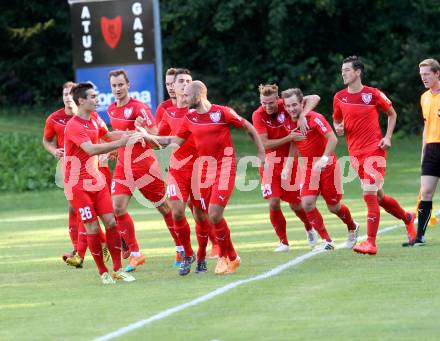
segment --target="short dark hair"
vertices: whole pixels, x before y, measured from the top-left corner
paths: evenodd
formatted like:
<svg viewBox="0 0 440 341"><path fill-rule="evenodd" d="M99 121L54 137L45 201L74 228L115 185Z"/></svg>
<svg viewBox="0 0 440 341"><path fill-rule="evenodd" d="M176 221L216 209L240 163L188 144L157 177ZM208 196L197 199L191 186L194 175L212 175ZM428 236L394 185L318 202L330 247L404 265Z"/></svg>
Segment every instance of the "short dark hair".
<svg viewBox="0 0 440 341"><path fill-rule="evenodd" d="M174 77L174 81L175 81L178 75L182 75L183 74L192 76L191 75L191 74L190 70L189 70L185 68L176 68L175 70Z"/></svg>
<svg viewBox="0 0 440 341"><path fill-rule="evenodd" d="M363 63L358 56L354 55L348 57L343 60L343 63L351 63L354 70L361 70L361 74L365 73L364 72L364 65Z"/></svg>
<svg viewBox="0 0 440 341"><path fill-rule="evenodd" d="M304 96L302 92L299 88L292 88L282 91L281 96L284 99L289 98L293 96L297 96L296 97L300 103L302 103Z"/></svg>
<svg viewBox="0 0 440 341"><path fill-rule="evenodd" d="M167 68L166 75L167 76L174 76L176 72L176 68L169 68L168 70Z"/></svg>
<svg viewBox="0 0 440 341"><path fill-rule="evenodd" d="M84 82L86 83L79 83L73 87L72 86L71 93L74 101L76 105L79 105L79 98L87 99L87 91L91 89L95 89L93 84L89 82Z"/></svg>
<svg viewBox="0 0 440 341"><path fill-rule="evenodd" d="M119 77L117 76L123 75L124 78L127 83L129 83L129 81L127 73L124 69L116 69L118 70L113 70L109 72L108 77L109 81L111 77Z"/></svg>

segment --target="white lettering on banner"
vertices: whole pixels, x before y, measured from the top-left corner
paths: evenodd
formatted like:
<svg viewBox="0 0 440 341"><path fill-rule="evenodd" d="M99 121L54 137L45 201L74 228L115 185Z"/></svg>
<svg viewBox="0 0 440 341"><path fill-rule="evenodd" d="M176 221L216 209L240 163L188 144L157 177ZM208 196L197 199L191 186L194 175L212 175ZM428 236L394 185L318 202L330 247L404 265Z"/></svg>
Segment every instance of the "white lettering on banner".
<svg viewBox="0 0 440 341"><path fill-rule="evenodd" d="M135 91L129 92L129 96L144 103L151 105L151 92L146 90L140 92L139 91ZM103 107L103 110L106 110L109 105L114 101L114 97L112 93L110 93L98 92L97 98L98 98L99 107Z"/></svg>
<svg viewBox="0 0 440 341"><path fill-rule="evenodd" d="M142 60L143 58L144 47L138 45L143 45L143 26L141 21L139 17L135 17L133 25L134 39L134 44L138 46L133 49L135 50L136 56L138 60ZM142 6L140 2L135 2L132 6L132 13L136 16L140 16L143 12Z"/></svg>
<svg viewBox="0 0 440 341"><path fill-rule="evenodd" d="M91 21L89 20L83 20L86 19L91 19L90 12L87 5L82 8L81 15L81 20L82 18L81 24L83 28L82 44L85 50L84 49L83 58L85 63L91 63L93 60L93 55L91 50L90 49L92 46L92 37L90 34L90 29Z"/></svg>

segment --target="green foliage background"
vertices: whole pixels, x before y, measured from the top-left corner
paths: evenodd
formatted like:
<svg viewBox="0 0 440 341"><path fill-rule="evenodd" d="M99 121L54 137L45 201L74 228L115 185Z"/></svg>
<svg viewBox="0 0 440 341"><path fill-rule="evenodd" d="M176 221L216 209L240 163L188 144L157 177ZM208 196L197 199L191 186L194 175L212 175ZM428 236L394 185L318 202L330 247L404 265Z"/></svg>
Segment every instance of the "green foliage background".
<svg viewBox="0 0 440 341"><path fill-rule="evenodd" d="M196 78L204 80L209 86L211 98L217 102L232 105L245 116L249 116L258 103L257 87L259 83L276 82L281 88L300 86L307 93L318 93L322 98L321 111L330 115L332 95L343 86L339 76L340 63L344 56L355 54L363 57L367 67L365 83L379 87L391 97L400 115L398 129L408 132L418 132L421 124L413 124L418 117L418 98L423 89L418 78L418 62L427 57L439 57L440 35L438 36L440 11L438 0L359 0L355 1L335 0L221 0L161 1L161 22L163 41L164 66L183 66L192 69ZM49 0L43 2L18 0L1 4L0 17L1 58L0 63L0 104L5 105L59 105L60 84L73 77L69 9L67 1Z"/></svg>

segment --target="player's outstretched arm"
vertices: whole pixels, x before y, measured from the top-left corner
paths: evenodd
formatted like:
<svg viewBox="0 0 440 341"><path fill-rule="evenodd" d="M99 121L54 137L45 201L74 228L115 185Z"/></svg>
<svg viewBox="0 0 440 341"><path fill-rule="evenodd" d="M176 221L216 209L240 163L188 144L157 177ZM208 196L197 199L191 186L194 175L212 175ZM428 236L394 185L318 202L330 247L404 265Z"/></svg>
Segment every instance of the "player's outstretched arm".
<svg viewBox="0 0 440 341"><path fill-rule="evenodd" d="M42 143L45 150L56 158L59 159L63 157L64 155L64 149L62 148L56 148L56 146L53 142L48 140L43 137Z"/></svg>
<svg viewBox="0 0 440 341"><path fill-rule="evenodd" d="M104 154L123 146L136 144L134 143L138 142L143 141L143 137L141 133L138 132L134 133L127 133L121 136L122 137L118 140L104 143L94 144L91 141L83 142L80 146L87 154L91 156L95 155Z"/></svg>
<svg viewBox="0 0 440 341"><path fill-rule="evenodd" d="M253 142L256 146L258 151L257 155L260 160L262 168L263 166L264 168L265 158L265 150L262 142L257 132L251 123L246 120L244 120L245 122L243 126L242 127L243 130L247 132Z"/></svg>
<svg viewBox="0 0 440 341"><path fill-rule="evenodd" d="M151 144L153 144L153 147L159 148L164 148L169 146L172 147L180 147L185 141L185 139L175 136L159 136L150 134L145 128L139 125L136 125L136 130L141 133L145 140Z"/></svg>
<svg viewBox="0 0 440 341"><path fill-rule="evenodd" d="M397 114L393 107L390 107L385 113L388 117L388 121L386 134L385 135L381 140L379 143L378 147L384 150L389 149L391 146L391 140L395 127L397 119Z"/></svg>
<svg viewBox="0 0 440 341"><path fill-rule="evenodd" d="M302 134L306 134L306 133L309 128L307 121L305 117L308 113L314 109L319 103L321 98L318 95L314 94L312 95L308 95L303 98L304 103L304 107L301 113L300 114L298 121L298 126Z"/></svg>

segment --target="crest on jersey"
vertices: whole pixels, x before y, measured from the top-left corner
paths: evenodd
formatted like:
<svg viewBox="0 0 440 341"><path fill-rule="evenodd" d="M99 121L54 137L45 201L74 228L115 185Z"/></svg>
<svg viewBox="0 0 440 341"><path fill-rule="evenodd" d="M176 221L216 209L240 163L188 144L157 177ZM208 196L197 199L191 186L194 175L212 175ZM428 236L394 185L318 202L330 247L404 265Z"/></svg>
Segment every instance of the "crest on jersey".
<svg viewBox="0 0 440 341"><path fill-rule="evenodd" d="M133 110L133 108L125 108L124 111L124 117L127 119L131 117Z"/></svg>
<svg viewBox="0 0 440 341"><path fill-rule="evenodd" d="M285 120L285 116L284 112L282 112L278 115L277 120L279 123L283 123Z"/></svg>
<svg viewBox="0 0 440 341"><path fill-rule="evenodd" d="M371 102L372 98L372 93L362 93L362 99L365 104L369 104Z"/></svg>
<svg viewBox="0 0 440 341"><path fill-rule="evenodd" d="M221 113L216 111L217 112L214 112L210 113L210 117L212 121L212 122L217 123L220 121L221 117Z"/></svg>

